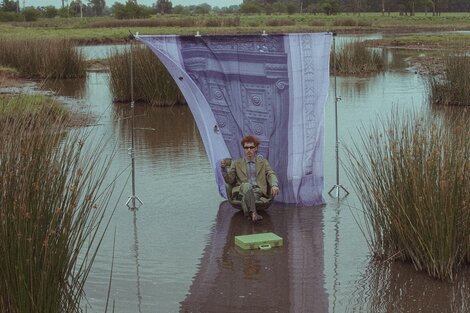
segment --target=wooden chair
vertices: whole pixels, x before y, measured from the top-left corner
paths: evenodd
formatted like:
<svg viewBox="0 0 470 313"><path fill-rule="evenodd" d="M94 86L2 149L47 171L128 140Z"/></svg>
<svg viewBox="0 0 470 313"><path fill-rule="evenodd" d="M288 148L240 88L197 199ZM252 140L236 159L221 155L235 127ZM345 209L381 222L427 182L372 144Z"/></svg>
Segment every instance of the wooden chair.
<svg viewBox="0 0 470 313"><path fill-rule="evenodd" d="M233 207L237 209L242 210L241 200L241 196L237 192L233 193L232 191L233 189L236 185L235 184L231 184L225 183L226 192L227 194L227 198L229 202ZM256 202L256 209L259 210L264 210L268 209L271 204L272 204L274 197L270 194L271 188L268 183L268 190L269 194L268 197L262 197L257 201ZM224 160L226 165L229 169L231 164L232 160L233 159L227 158L225 159Z"/></svg>

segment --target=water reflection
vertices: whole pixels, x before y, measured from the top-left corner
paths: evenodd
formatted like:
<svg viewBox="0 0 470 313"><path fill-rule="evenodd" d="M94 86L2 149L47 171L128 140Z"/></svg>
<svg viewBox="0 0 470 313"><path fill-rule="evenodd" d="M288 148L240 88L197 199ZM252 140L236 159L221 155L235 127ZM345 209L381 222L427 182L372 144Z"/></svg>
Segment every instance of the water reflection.
<svg viewBox="0 0 470 313"><path fill-rule="evenodd" d="M141 280L140 273L139 252L138 227L137 226L137 211L135 208L133 211L132 209L133 216L134 242L134 246L136 270L136 278L137 302L138 312L141 313L142 311L142 303Z"/></svg>
<svg viewBox="0 0 470 313"><path fill-rule="evenodd" d="M76 48L84 55L85 60L92 60L103 59L107 58L112 53L120 52L124 52L129 49L129 45L125 44L118 44L114 45L100 45L84 46L80 46Z"/></svg>
<svg viewBox="0 0 470 313"><path fill-rule="evenodd" d="M465 271L456 282L443 282L430 278L426 274L416 272L412 265L399 262L371 262L361 277L356 283L356 288L350 300L347 312L372 312L376 313L389 312L401 312L405 313L422 312L457 313L469 312L470 306L468 295L470 291L469 269Z"/></svg>
<svg viewBox="0 0 470 313"><path fill-rule="evenodd" d="M86 90L86 83L87 81L84 77L79 79L67 79L47 80L41 84L41 89L47 91L51 91L55 94L60 96L81 99L83 98Z"/></svg>
<svg viewBox="0 0 470 313"><path fill-rule="evenodd" d="M201 139L191 113L187 106L160 107L150 107L136 104L135 111L136 130L135 135L135 143L139 148L137 152L141 158L154 162L157 159L170 158L173 153L175 157L189 159L193 157L199 157L204 152ZM113 108L117 122L113 125L115 128L114 132L118 133L122 141L126 142L130 142L131 110L129 106L119 106L115 105ZM196 149L197 153L193 153Z"/></svg>
<svg viewBox="0 0 470 313"><path fill-rule="evenodd" d="M233 209L227 201L220 205L212 235L207 245L198 271L185 300L181 302L180 312L317 312L321 313L328 312L328 301L324 281L323 224L323 207L298 208L276 203L267 211L263 213L264 219L261 223L255 225L246 220L242 213ZM284 246L267 251L254 250L244 251L235 246L234 237L238 235L267 232L273 232L283 237Z"/></svg>
<svg viewBox="0 0 470 313"><path fill-rule="evenodd" d="M379 40L383 38L383 34L359 34L355 35L353 34L349 34L347 35L336 35L335 40L336 48L340 48L345 45L352 42L361 42L369 40Z"/></svg>
<svg viewBox="0 0 470 313"><path fill-rule="evenodd" d="M387 72L376 73L369 75L356 77L352 76L348 77L338 76L337 92L340 96L351 98L365 97L370 101L380 94L387 95L389 100L404 98L409 95L413 96L416 93L424 89L424 77L406 69L408 65L404 59L408 55L406 51L393 51L389 49L383 49L383 55L386 60L387 68ZM388 97L393 95L394 98Z"/></svg>
<svg viewBox="0 0 470 313"><path fill-rule="evenodd" d="M426 83L420 75L411 74L410 72L403 72L396 71L392 72L386 72L367 77L338 77L337 82L338 93L344 101L340 102L349 105L353 105L354 108L365 107L370 107L371 103L374 108L387 108L387 112L382 112L382 114L388 114L391 110L391 104L395 103L401 105L420 105L423 103L425 87ZM360 111L355 112L360 114Z"/></svg>
<svg viewBox="0 0 470 313"><path fill-rule="evenodd" d="M333 219L334 225L334 250L333 273L333 282L332 291L333 289L332 296L332 312L335 313L336 311L337 300L337 295L340 284L339 281L339 275L338 266L339 254L340 232L340 223L341 201L337 201L335 208L335 214Z"/></svg>

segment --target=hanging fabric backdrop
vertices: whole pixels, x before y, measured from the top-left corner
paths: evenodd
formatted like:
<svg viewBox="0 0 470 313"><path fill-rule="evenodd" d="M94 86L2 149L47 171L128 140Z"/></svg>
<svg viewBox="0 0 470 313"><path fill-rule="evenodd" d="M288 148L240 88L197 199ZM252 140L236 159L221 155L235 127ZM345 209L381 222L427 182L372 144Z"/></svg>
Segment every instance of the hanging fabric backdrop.
<svg viewBox="0 0 470 313"><path fill-rule="evenodd" d="M329 88L329 63L332 33L303 34L223 36L137 36L137 38L149 46L165 66L180 88L194 117L215 174L220 194L225 197L225 188L219 165L222 158L239 158L244 156L240 141L245 134L254 134L260 138L259 154L268 159L279 178L281 193L276 199L282 202L303 205L313 205L325 203L322 195L323 184L324 110Z"/></svg>

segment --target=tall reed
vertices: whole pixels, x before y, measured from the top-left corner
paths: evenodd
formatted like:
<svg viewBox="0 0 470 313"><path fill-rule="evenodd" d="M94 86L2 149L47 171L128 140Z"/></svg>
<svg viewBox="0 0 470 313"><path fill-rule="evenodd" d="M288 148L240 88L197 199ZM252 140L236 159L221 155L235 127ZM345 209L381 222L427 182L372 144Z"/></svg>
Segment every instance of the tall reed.
<svg viewBox="0 0 470 313"><path fill-rule="evenodd" d="M80 302L85 294L83 288L106 227L103 223L105 209L108 203L111 189L103 186L104 179L109 169L110 159L101 161L99 152L86 147L87 138L79 129L67 134L68 118L55 111L41 110L34 114L22 115L3 119L0 125L0 254L0 311L8 313L28 313L32 312L55 313L80 312Z"/></svg>
<svg viewBox="0 0 470 313"><path fill-rule="evenodd" d="M149 103L153 105L162 106L184 103L184 99L178 87L166 69L150 49L139 45L135 45L132 50L133 62L133 75L134 97L135 101L141 101ZM110 81L111 91L115 102L126 102L131 100L131 50L127 48L125 52L115 51L109 57Z"/></svg>
<svg viewBox="0 0 470 313"><path fill-rule="evenodd" d="M451 105L456 106L470 106L470 57L465 55L450 55L445 58L445 66L443 76L430 76L428 79L428 88L430 92L430 100L431 104L442 105L447 106Z"/></svg>
<svg viewBox="0 0 470 313"><path fill-rule="evenodd" d="M390 258L411 261L418 270L424 270L432 276L443 279L452 278L468 256L470 244L470 158L470 129L468 125L470 119L467 114L458 114L448 118L417 112L399 114L398 109L389 119L380 121L369 130L364 127L360 130L360 140L346 149L348 160L346 170L362 203L367 224L366 231L373 254L381 258Z"/></svg>
<svg viewBox="0 0 470 313"><path fill-rule="evenodd" d="M17 69L20 75L25 77L46 79L51 78L71 78L84 77L86 73L86 63L83 54L74 45L71 40L61 39L10 39L0 38L0 65L10 66Z"/></svg>
<svg viewBox="0 0 470 313"><path fill-rule="evenodd" d="M335 52L336 57L335 64L337 74L358 75L383 71L385 67L385 61L382 55L377 51L367 48L363 42L354 41L344 45L342 48Z"/></svg>

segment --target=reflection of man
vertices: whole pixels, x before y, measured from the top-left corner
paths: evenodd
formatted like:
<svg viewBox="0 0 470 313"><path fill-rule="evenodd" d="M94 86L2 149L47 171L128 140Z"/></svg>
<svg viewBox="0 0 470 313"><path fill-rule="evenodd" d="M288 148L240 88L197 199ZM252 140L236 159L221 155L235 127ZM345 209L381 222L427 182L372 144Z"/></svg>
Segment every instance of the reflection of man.
<svg viewBox="0 0 470 313"><path fill-rule="evenodd" d="M232 185L236 183L239 188L239 194L241 198L242 207L245 215L249 217L252 221L257 221L263 218L256 212L255 202L263 196L268 197L269 192L273 197L279 194L278 181L275 173L270 166L268 161L260 156L256 155L260 143L258 138L252 135L244 136L241 142L244 152L244 158L233 161L230 168L227 172L226 164L224 160L221 161L222 172L225 182ZM268 191L268 183L272 189Z"/></svg>

